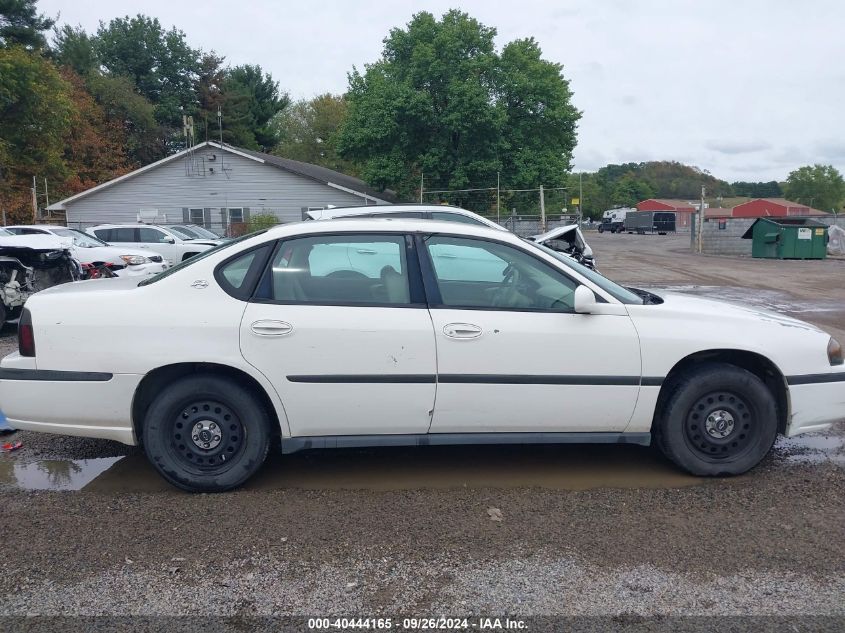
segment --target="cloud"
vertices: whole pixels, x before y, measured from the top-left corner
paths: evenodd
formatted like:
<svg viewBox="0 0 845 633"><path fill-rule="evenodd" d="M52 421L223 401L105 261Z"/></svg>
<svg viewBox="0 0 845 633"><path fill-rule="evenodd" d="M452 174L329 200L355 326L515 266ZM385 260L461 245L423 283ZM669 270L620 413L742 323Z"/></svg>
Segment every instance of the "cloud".
<svg viewBox="0 0 845 633"><path fill-rule="evenodd" d="M772 147L770 143L763 141L746 141L734 140L714 141L708 141L705 145L706 148L723 154L733 155L740 154L752 153L770 149Z"/></svg>

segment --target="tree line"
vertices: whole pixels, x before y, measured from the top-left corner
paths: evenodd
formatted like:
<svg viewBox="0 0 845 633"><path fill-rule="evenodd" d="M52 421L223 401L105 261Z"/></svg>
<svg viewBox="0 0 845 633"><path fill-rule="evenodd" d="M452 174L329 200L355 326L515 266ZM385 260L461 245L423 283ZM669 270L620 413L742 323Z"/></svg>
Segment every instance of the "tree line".
<svg viewBox="0 0 845 633"><path fill-rule="evenodd" d="M226 143L320 165L363 178L374 188L394 190L402 199L417 200L423 187L426 202L448 202L490 214L498 207L531 214L539 209L539 193L525 190L545 185L549 212L568 206L582 186L585 213L597 217L607 208L632 205L646 197L697 198L704 183L710 195L766 197L789 195L788 183L725 182L700 169L669 161L609 165L579 178L571 173L579 113L561 64L546 60L534 38L520 39L495 47L496 30L455 9L437 17L427 12L416 13L406 25L389 31L380 58L361 69L352 67L345 95L323 94L295 102L259 64L227 65L224 55L191 46L184 32L145 15L111 19L89 34L81 26L59 25L37 11L36 0L0 0L0 204L9 219L24 219L31 213L32 181L35 176L42 207L45 178L54 201L184 149L183 117L192 117L195 141L218 138L218 112L222 113L222 139ZM804 168L791 191L822 209L842 204L843 191L819 184L837 175L820 166ZM496 185L506 190L497 200Z"/></svg>

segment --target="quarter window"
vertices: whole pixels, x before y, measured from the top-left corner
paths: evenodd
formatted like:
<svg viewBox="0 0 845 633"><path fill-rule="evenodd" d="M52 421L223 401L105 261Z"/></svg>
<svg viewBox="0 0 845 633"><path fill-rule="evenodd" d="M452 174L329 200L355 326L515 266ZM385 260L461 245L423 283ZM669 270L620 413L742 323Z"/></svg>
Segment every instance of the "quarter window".
<svg viewBox="0 0 845 633"><path fill-rule="evenodd" d="M501 243L464 238L433 236L425 242L433 266L442 304L449 307L464 308L571 312L574 304L574 291L578 284L566 276L521 250Z"/></svg>
<svg viewBox="0 0 845 633"><path fill-rule="evenodd" d="M322 236L287 240L281 244L272 264L272 297L277 301L320 304L376 304L401 305L410 303L409 283L405 254L404 236L363 236Z"/></svg>

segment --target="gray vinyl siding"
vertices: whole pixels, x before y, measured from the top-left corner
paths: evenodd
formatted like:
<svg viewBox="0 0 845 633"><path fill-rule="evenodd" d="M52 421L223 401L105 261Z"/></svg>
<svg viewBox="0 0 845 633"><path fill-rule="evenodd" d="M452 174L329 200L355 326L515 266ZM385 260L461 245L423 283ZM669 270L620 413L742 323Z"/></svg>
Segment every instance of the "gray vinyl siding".
<svg viewBox="0 0 845 633"><path fill-rule="evenodd" d="M243 208L245 217L271 212L284 222L301 221L303 207L354 206L374 203L361 197L293 173L228 152L222 153L219 148L200 148L192 158L181 157L65 204L68 224L86 226L102 223L118 223L137 222L140 209L157 209L164 222L179 223L184 222L183 209L203 208L214 223L220 221L220 208ZM216 161L209 160L212 154L216 154Z"/></svg>

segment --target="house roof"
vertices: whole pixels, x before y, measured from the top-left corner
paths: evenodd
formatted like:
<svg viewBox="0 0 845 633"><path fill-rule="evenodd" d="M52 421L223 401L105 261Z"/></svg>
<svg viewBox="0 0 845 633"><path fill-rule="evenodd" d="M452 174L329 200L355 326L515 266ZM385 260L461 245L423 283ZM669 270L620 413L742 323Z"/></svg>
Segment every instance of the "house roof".
<svg viewBox="0 0 845 633"><path fill-rule="evenodd" d="M250 150L210 141L206 141L176 153L138 169L47 206L47 210L64 210L66 204L72 202L156 168L167 163L180 158L190 151L195 151L204 147L214 147L316 181L337 189L379 202L396 202L397 198L395 192L388 190L380 192L368 186L364 181L327 168Z"/></svg>

